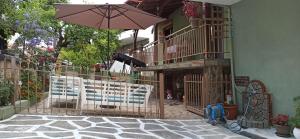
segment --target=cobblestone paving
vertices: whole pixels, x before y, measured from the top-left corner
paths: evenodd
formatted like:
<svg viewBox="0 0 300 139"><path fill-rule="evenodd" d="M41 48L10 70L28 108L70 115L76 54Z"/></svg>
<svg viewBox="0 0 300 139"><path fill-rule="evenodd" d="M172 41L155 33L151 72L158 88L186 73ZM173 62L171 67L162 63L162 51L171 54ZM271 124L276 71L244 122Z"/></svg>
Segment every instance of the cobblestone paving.
<svg viewBox="0 0 300 139"><path fill-rule="evenodd" d="M203 120L171 120L149 119L123 118L119 117L98 117L76 116L58 116L36 115L16 115L6 120L0 122L0 138L29 139L47 139L51 138L80 139L87 139L106 138L110 139L117 138L130 138L153 139L179 139L183 138L190 139L247 139L244 137L240 136L220 127L215 127L208 124Z"/></svg>

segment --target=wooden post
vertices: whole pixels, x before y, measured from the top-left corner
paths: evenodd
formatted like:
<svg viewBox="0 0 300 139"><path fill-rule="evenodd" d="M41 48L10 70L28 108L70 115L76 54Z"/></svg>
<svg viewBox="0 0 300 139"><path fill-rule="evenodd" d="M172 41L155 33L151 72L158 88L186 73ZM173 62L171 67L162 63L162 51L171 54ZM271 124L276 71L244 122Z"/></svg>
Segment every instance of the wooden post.
<svg viewBox="0 0 300 139"><path fill-rule="evenodd" d="M164 56L165 58L164 50L166 46L165 45L166 41L165 43L166 39L165 41L165 36L164 36L161 34L160 33L158 42L157 47L158 51L157 49L157 55L158 65L162 65L164 63L165 59Z"/></svg>
<svg viewBox="0 0 300 139"><path fill-rule="evenodd" d="M159 91L160 91L160 95L159 99L160 99L159 103L160 109L160 118L163 119L164 119L164 73L159 73L159 81L160 85L158 86L160 86Z"/></svg>
<svg viewBox="0 0 300 139"><path fill-rule="evenodd" d="M184 100L183 98L184 105L185 109L187 105L186 101L187 103L187 78L188 77L184 76Z"/></svg>
<svg viewBox="0 0 300 139"><path fill-rule="evenodd" d="M16 59L15 57L11 57L11 75L12 81L14 84L14 89L15 87L14 93L11 99L11 104L14 105L15 108L16 95L17 97L18 90L16 89L18 86L18 74L16 74L17 72Z"/></svg>
<svg viewBox="0 0 300 139"><path fill-rule="evenodd" d="M7 71L7 60L5 55L3 65L4 72L3 73L3 79L7 79L6 75Z"/></svg>
<svg viewBox="0 0 300 139"><path fill-rule="evenodd" d="M206 106L207 106L209 97L208 88L208 84L209 84L207 76L208 76L207 69L207 67L204 67L204 73L202 77L202 89L203 97L202 101L203 99L202 105L204 109Z"/></svg>

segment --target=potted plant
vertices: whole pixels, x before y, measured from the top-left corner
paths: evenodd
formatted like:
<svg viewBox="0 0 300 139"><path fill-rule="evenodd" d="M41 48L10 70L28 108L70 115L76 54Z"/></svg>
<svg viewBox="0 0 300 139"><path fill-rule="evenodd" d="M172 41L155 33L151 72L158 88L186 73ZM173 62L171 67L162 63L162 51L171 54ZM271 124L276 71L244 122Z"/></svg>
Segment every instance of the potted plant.
<svg viewBox="0 0 300 139"><path fill-rule="evenodd" d="M296 97L295 96L294 100L296 111L296 115L294 117L290 118L289 123L290 126L294 128L293 131L293 135L294 135L296 139L300 139L300 96Z"/></svg>
<svg viewBox="0 0 300 139"><path fill-rule="evenodd" d="M278 114L280 115L278 115L272 119L272 123L273 125L276 129L276 135L282 137L289 137L290 135L290 126L288 125L289 117L288 115Z"/></svg>
<svg viewBox="0 0 300 139"><path fill-rule="evenodd" d="M226 114L226 118L229 120L233 120L237 119L238 109L238 105L232 103L234 102L232 101L232 100L228 102L230 103L224 103L224 109Z"/></svg>
<svg viewBox="0 0 300 139"><path fill-rule="evenodd" d="M184 7L183 5L183 11L186 16L189 20L191 24L192 28L199 26L199 20L201 16L201 4L199 2L195 2L187 0L184 0L183 3Z"/></svg>

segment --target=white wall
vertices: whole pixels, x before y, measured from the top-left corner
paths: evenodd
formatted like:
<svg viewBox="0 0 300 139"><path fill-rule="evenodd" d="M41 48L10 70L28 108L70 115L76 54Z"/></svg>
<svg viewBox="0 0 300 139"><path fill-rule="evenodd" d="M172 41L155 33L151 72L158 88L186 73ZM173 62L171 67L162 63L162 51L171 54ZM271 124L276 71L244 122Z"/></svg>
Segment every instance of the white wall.
<svg viewBox="0 0 300 139"><path fill-rule="evenodd" d="M148 27L146 30L144 30L140 29L138 33L138 37L148 38L150 43L154 41L154 34L152 32L153 26ZM131 30L127 30L129 31L122 32L119 37L119 40L125 39L126 38L133 37L133 31Z"/></svg>

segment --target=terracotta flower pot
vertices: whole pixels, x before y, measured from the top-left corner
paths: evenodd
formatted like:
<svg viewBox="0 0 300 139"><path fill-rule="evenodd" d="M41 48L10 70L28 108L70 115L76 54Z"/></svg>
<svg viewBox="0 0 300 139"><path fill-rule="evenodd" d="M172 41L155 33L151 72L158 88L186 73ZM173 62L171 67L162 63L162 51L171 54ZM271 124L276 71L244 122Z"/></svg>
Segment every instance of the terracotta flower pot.
<svg viewBox="0 0 300 139"><path fill-rule="evenodd" d="M290 137L290 132L291 130L289 126L279 125L274 125L274 126L276 129L276 133L275 134L280 137Z"/></svg>
<svg viewBox="0 0 300 139"><path fill-rule="evenodd" d="M233 120L237 119L238 107L239 106L235 105L224 104L225 115L228 120Z"/></svg>

